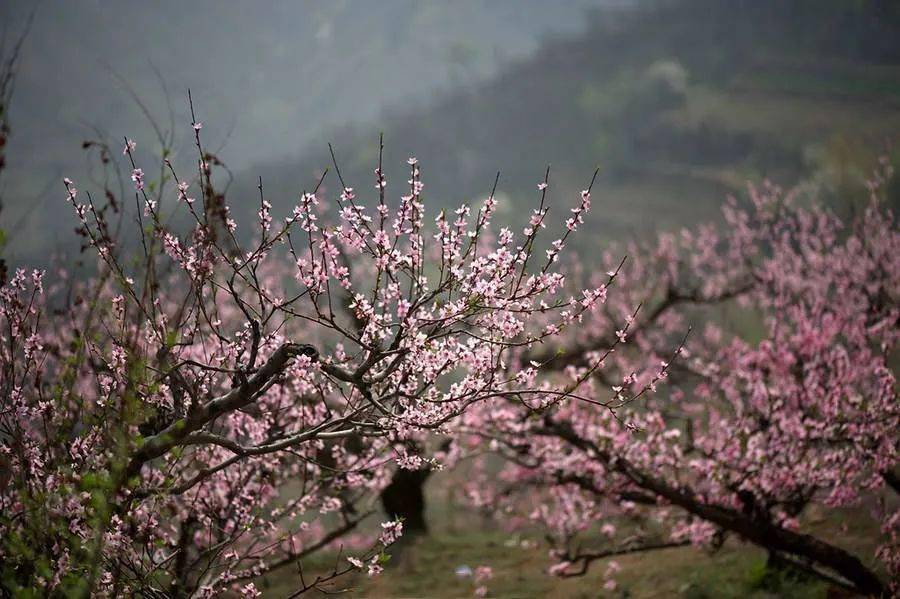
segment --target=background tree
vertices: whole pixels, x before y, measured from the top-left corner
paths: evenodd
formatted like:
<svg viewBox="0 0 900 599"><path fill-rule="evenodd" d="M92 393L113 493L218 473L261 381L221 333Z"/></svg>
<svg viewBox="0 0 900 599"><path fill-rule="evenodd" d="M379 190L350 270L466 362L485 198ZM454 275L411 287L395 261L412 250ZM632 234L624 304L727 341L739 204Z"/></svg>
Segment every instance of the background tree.
<svg viewBox="0 0 900 599"><path fill-rule="evenodd" d="M558 544L553 573L564 576L583 574L592 562L616 555L689 544L716 548L730 535L768 550L770 566L787 564L868 596L887 594L887 585L866 557L852 554L837 539L812 536L801 519L813 506L820 510L854 507L869 511L881 524L883 536L876 555L892 581L898 580L898 490L896 470L900 448L900 404L891 360L900 332L900 241L896 221L879 198L890 173L888 168L874 177L870 207L853 222L845 224L830 212L769 185L750 191L750 208L741 208L733 200L725 209L726 230L707 225L660 237L654 246L628 248L629 259L617 275L619 293L559 345L521 354L521 364L534 376L588 383L593 404L567 400L546 411L496 399L465 415L459 447L489 448L507 460L499 475L486 473L472 482L471 495L479 503L498 509L524 509L523 515L548 527ZM742 325L744 337L723 326L720 308L727 303L727 323ZM684 341L691 322L704 322L702 329ZM617 516L624 517L623 533L616 528ZM581 548L583 537L590 539L593 549ZM665 381L665 392L652 393ZM615 266L617 253L605 260Z"/></svg>

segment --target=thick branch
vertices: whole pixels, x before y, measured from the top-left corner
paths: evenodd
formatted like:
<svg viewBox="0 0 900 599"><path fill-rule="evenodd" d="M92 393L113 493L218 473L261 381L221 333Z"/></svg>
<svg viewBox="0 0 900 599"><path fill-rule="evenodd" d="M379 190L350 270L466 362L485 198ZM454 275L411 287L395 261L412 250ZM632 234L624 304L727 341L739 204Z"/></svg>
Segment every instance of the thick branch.
<svg viewBox="0 0 900 599"><path fill-rule="evenodd" d="M276 377L283 373L290 360L301 355L307 356L314 360L318 359L318 351L311 345L287 343L277 349L261 367L248 379L225 394L209 401L198 408L190 410L186 417L178 419L158 434L148 437L132 457L125 472L127 477L138 474L143 464L161 456L184 441L187 436L197 431L223 414L245 407L257 399L257 394L264 390Z"/></svg>
<svg viewBox="0 0 900 599"><path fill-rule="evenodd" d="M810 535L787 530L768 521L755 518L732 509L707 503L689 489L682 488L643 471L622 457L612 456L594 444L582 438L568 425L550 422L550 431L583 450L588 451L625 476L638 487L654 493L671 503L700 518L737 534L748 541L770 550L796 555L835 572L853 584L856 589L867 595L880 596L885 592L881 580L855 556L844 550Z"/></svg>

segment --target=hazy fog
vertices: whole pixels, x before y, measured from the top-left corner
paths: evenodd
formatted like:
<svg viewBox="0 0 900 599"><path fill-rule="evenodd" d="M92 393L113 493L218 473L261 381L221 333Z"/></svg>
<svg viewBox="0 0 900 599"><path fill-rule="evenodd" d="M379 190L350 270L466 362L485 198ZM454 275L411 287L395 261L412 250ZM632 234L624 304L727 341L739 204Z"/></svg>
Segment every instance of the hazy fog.
<svg viewBox="0 0 900 599"><path fill-rule="evenodd" d="M187 88L191 88L204 125L204 137L214 148L225 145L222 154L234 169L298 154L306 144L333 128L375 119L385 107L421 103L436 93L465 86L491 75L502 65L533 53L545 36L570 34L582 29L584 8L602 3L598 0L549 3L538 0L495 2L336 1L322 2L153 2L49 1L2 2L0 16L7 45L20 34L30 13L35 18L24 46L10 116L12 132L3 187L6 204L5 224L22 222L31 231L54 229L60 190L52 186L63 174L77 179L85 167L80 142L102 134L115 141L126 135L137 140L142 150L156 150L155 137L135 96L164 130L174 122L180 141L188 134ZM25 210L33 213L21 222Z"/></svg>
<svg viewBox="0 0 900 599"><path fill-rule="evenodd" d="M598 164L603 168L596 188L605 208L592 213L587 243L713 217L722 198L761 178L818 189L821 199L844 201L858 192L875 159L900 133L900 4L882 0L627 0L383 1L262 2L8 1L0 4L0 20L7 49L34 16L23 48L10 113L11 136L0 184L4 204L0 220L9 240L2 254L10 263L46 262L48 255L78 247L60 181L64 175L92 188L83 140L104 138L118 149L125 135L137 141L141 165L158 164L160 147L152 122L172 139L176 159L193 160L187 90L191 88L206 144L237 174L228 198L239 214L251 215L257 174L264 176L276 211L288 211L297 192L329 161L326 143L334 140L353 184L368 185L380 130L388 137L388 169L403 169L408 151L422 158L429 200L445 206L483 194L498 168L504 172L503 194L526 203L546 163L553 163L556 194L575 194Z"/></svg>

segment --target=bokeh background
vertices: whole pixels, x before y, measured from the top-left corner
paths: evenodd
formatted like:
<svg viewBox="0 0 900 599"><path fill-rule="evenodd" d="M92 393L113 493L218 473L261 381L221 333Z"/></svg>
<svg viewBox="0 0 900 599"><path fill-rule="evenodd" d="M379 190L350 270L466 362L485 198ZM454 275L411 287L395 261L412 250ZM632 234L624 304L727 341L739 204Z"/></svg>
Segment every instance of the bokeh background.
<svg viewBox="0 0 900 599"><path fill-rule="evenodd" d="M416 2L411 0L307 2L58 2L4 1L0 15L8 48L32 21L21 51L10 116L7 168L0 183L4 206L0 218L9 235L5 252L10 263L43 261L76 248L60 182L63 175L82 182L93 172L84 140L105 139L117 147L124 135L137 140L140 160L159 162L161 136L177 157L192 152L187 90L192 90L205 141L235 173L228 197L251 212L257 176L261 176L276 210L288 211L298 193L331 163L326 143L333 142L350 185L369 189L381 131L385 135L388 181L403 182L406 156L414 154L422 161L429 202L446 207L485 196L500 169L503 203L510 212L534 201L534 185L549 163L558 200L584 186L596 166L601 166L599 205L591 220L595 242L714 217L722 198L766 177L786 186L811 185L846 204L858 195L877 155L889 153L900 127L900 3L887 0L617 0Z"/></svg>

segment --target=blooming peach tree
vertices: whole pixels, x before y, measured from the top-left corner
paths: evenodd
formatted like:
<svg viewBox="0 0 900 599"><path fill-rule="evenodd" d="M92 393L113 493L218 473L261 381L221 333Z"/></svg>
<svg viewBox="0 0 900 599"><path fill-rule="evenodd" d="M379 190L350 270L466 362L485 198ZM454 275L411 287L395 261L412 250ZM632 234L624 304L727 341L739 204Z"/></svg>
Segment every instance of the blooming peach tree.
<svg viewBox="0 0 900 599"><path fill-rule="evenodd" d="M475 212L466 206L426 221L419 163L410 157L405 194L390 203L380 158L371 199L364 201L342 181L338 197L329 199L318 182L285 217L276 216L259 183L258 218L249 247L212 180L218 162L201 144L201 124L193 123L196 165L186 177L166 158L162 178L151 183L135 159L135 143L126 138L123 151L133 183L137 227L120 236L110 216L122 207L109 192L102 204L67 178L64 189L87 247L96 257L96 275L82 282L20 269L0 291L0 584L9 591L85 595L212 596L229 589L256 596L255 579L282 565L296 565L298 594L355 569L377 575L385 558L382 550L400 536L403 522L385 522L380 537L367 540L348 536L373 510L373 500L398 468L420 469L426 459L415 448L476 406L499 396L531 405L551 405L576 390L571 384L541 385L509 368L508 354L558 336L604 300L603 284L571 298L557 259L565 238L540 255L534 242L547 217L547 181L540 185L541 202L521 234L491 225L496 203L493 192ZM313 575L303 569L304 558L323 547L339 552L333 569ZM567 228L574 231L590 201L587 189Z"/></svg>
<svg viewBox="0 0 900 599"><path fill-rule="evenodd" d="M593 278L617 277L617 293L576 330L517 353L525 373L548 384L577 384L588 401L562 400L548 409L535 409L498 397L463 415L459 427L458 455L489 450L506 458L499 476L484 460L485 472L471 481L470 496L478 504L508 513L511 525L542 524L556 541L554 575L581 576L592 562L606 560L607 587L616 588L614 556L688 544L716 548L730 535L768 550L771 562L791 565L855 591L876 596L888 593L886 582L869 561L874 556L892 581L900 578L900 480L896 474L900 449L900 401L892 361L900 333L900 238L896 220L880 199L885 173L875 178L870 207L850 223L771 185L752 190L746 209L733 200L724 208L725 227L702 226L676 234L662 234L654 245L627 247L628 261L618 269L620 253L605 258L610 272ZM854 508L869 516L882 535L875 556L851 553L836 538L813 533L804 522L805 513ZM692 322L704 325L686 338Z"/></svg>

